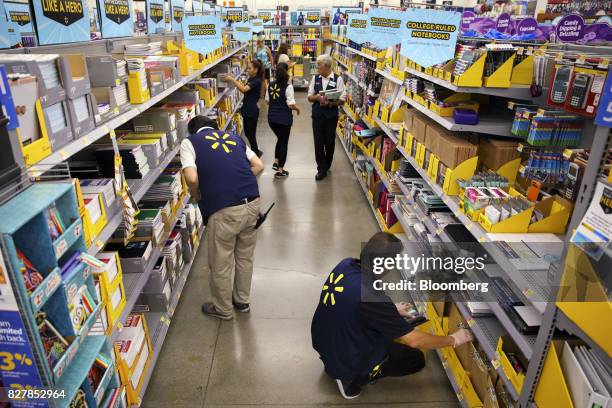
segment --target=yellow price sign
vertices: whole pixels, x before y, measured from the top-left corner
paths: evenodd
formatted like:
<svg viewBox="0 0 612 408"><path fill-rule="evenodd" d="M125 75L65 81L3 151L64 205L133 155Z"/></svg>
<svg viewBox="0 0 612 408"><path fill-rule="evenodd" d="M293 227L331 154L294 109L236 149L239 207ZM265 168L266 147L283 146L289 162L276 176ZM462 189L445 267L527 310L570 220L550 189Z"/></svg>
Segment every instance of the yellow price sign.
<svg viewBox="0 0 612 408"><path fill-rule="evenodd" d="M0 370L5 371L12 371L18 366L32 366L33 362L26 354L6 352L2 351L4 352L0 352Z"/></svg>

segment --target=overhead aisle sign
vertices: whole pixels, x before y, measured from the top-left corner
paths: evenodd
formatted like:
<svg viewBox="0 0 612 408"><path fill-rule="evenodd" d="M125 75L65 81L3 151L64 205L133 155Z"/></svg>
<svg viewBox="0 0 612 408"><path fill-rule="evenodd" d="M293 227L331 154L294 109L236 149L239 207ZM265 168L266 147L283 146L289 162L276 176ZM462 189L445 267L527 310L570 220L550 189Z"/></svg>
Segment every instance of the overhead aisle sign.
<svg viewBox="0 0 612 408"><path fill-rule="evenodd" d="M184 19L184 0L171 0L171 20L172 30L175 32L180 32L182 29L182 23Z"/></svg>
<svg viewBox="0 0 612 408"><path fill-rule="evenodd" d="M207 54L222 46L222 23L218 16L207 15L209 16L188 16L183 19L182 28L185 41L185 45L187 48L202 54Z"/></svg>
<svg viewBox="0 0 612 408"><path fill-rule="evenodd" d="M264 31L264 22L260 19L255 19L251 21L251 25L252 33L256 33L254 34L260 33Z"/></svg>
<svg viewBox="0 0 612 408"><path fill-rule="evenodd" d="M154 34L163 32L165 30L164 11L164 0L146 0L147 24L147 34Z"/></svg>
<svg viewBox="0 0 612 408"><path fill-rule="evenodd" d="M90 40L90 29L89 8L85 0L56 0L54 1L34 1L33 4L38 36L38 41L40 45L61 44L75 42L82 42Z"/></svg>
<svg viewBox="0 0 612 408"><path fill-rule="evenodd" d="M347 27L347 35L348 39L357 43L361 44L365 42L370 41L370 33L368 28L368 24L369 20L367 14L349 14L349 19Z"/></svg>
<svg viewBox="0 0 612 408"><path fill-rule="evenodd" d="M233 34L235 39L240 42L246 42L252 39L252 28L250 23L246 22L240 22L232 24Z"/></svg>
<svg viewBox="0 0 612 408"><path fill-rule="evenodd" d="M406 17L406 13L399 11L386 9L374 8L369 10L368 15L368 28L370 36L369 42L380 48L387 48L395 45L401 42L401 36L404 32L404 24Z"/></svg>
<svg viewBox="0 0 612 408"><path fill-rule="evenodd" d="M274 25L274 16L275 10L273 9L263 9L257 11L257 18L262 20L264 26L267 25Z"/></svg>
<svg viewBox="0 0 612 408"><path fill-rule="evenodd" d="M101 30L103 38L111 38L132 36L134 31L134 22L132 17L133 13L131 1L127 0L99 0L99 5L101 20Z"/></svg>
<svg viewBox="0 0 612 408"><path fill-rule="evenodd" d="M333 6L331 11L332 19L332 25L346 25L348 22L350 14L360 14L363 12L361 7L351 7Z"/></svg>
<svg viewBox="0 0 612 408"><path fill-rule="evenodd" d="M321 25L321 9L298 9L297 14L297 25Z"/></svg>
<svg viewBox="0 0 612 408"><path fill-rule="evenodd" d="M20 3L4 2L4 6L6 10L6 15L9 20L13 23L17 24L20 33L33 33L34 31L30 14L29 4L25 3Z"/></svg>
<svg viewBox="0 0 612 408"><path fill-rule="evenodd" d="M233 25L231 24L243 22L243 13L244 11L242 7L225 7L224 10L225 21L226 21L228 25Z"/></svg>
<svg viewBox="0 0 612 408"><path fill-rule="evenodd" d="M408 9L405 13L404 33L402 38L400 54L424 67L428 67L452 59L455 53L455 47L461 23L461 13L450 11L430 9Z"/></svg>

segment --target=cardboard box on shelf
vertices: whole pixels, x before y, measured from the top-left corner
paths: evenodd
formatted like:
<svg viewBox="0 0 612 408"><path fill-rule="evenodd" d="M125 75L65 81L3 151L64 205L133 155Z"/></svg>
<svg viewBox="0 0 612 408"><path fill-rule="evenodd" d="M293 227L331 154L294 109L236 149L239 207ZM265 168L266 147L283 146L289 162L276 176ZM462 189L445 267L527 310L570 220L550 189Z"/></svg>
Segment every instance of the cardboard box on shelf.
<svg viewBox="0 0 612 408"><path fill-rule="evenodd" d="M406 132L408 132L412 133L413 125L413 119L415 110L411 108L410 108L403 110L403 126Z"/></svg>
<svg viewBox="0 0 612 408"><path fill-rule="evenodd" d="M519 153L517 149L518 145L518 142L514 140L486 139L482 139L478 146L478 155L481 161L487 168L495 171L508 162L519 157Z"/></svg>
<svg viewBox="0 0 612 408"><path fill-rule="evenodd" d="M428 126L433 122L426 117L426 116L416 112L413 113L412 128L412 133L415 139L420 143L427 144L427 138L426 131Z"/></svg>
<svg viewBox="0 0 612 408"><path fill-rule="evenodd" d="M449 168L454 169L459 164L472 157L477 156L478 147L462 137L449 133L443 132L445 133L437 133L437 141L435 146L433 152L439 159L443 163Z"/></svg>
<svg viewBox="0 0 612 408"><path fill-rule="evenodd" d="M459 310L455 304L451 304L449 311L448 322L449 334L451 334L462 328L468 328L467 323L461 314ZM460 362L465 370L469 367L471 359L470 352L472 345L471 343L466 343L454 349Z"/></svg>

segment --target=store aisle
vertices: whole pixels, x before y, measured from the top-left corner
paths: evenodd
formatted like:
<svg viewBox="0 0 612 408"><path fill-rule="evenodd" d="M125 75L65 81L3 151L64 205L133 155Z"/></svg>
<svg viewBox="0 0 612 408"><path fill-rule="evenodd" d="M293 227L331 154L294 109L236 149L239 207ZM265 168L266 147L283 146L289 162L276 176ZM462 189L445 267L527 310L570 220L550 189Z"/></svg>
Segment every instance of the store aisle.
<svg viewBox="0 0 612 408"><path fill-rule="evenodd" d="M203 315L199 308L208 295L207 276L204 270L204 252L200 251L174 317L143 403L143 407L226 407L249 406L305 407L347 404L371 407L456 407L457 399L437 357L430 352L427 368L419 374L399 379L385 379L370 387L357 400L347 401L341 398L335 384L324 374L322 364L311 346L310 325L324 278L338 261L347 256L358 256L361 242L367 240L378 228L341 146L337 144L331 175L322 182L314 182L315 167L309 105L304 93L297 93L297 97L302 113L293 126L286 169L291 173L286 180L275 180L271 168L275 138L268 126L264 108L260 117L258 137L263 150L266 169L259 181L263 202L276 201L276 205L258 237L250 314L238 314L233 321L223 322Z"/></svg>

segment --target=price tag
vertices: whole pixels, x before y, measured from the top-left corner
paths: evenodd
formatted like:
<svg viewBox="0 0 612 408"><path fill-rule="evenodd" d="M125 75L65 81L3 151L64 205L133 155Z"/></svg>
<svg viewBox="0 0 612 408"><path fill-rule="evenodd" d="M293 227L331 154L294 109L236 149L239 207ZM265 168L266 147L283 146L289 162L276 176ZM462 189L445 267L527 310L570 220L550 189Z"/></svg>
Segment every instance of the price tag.
<svg viewBox="0 0 612 408"><path fill-rule="evenodd" d="M485 236L481 236L478 238L479 242L484 242L486 241Z"/></svg>
<svg viewBox="0 0 612 408"><path fill-rule="evenodd" d="M438 227L437 231L436 229L436 234L439 235L442 233L443 229L442 227Z"/></svg>
<svg viewBox="0 0 612 408"><path fill-rule="evenodd" d="M462 401L463 399L463 395L460 393L456 393L456 395L459 401Z"/></svg>
<svg viewBox="0 0 612 408"><path fill-rule="evenodd" d="M90 144L91 143L89 138L88 136L84 136L82 139L83 141L83 145L86 146Z"/></svg>
<svg viewBox="0 0 612 408"><path fill-rule="evenodd" d="M530 298L536 293L530 288L524 288L523 290L523 294L528 298Z"/></svg>
<svg viewBox="0 0 612 408"><path fill-rule="evenodd" d="M68 157L69 156L67 151L65 149L61 149L59 152L60 156L61 156L62 160L66 160Z"/></svg>
<svg viewBox="0 0 612 408"><path fill-rule="evenodd" d="M118 331L121 331L123 327L123 324L121 322L117 322L117 325L116 326Z"/></svg>
<svg viewBox="0 0 612 408"><path fill-rule="evenodd" d="M169 326L170 322L170 318L169 320L165 315L163 315L160 317L160 321L165 324Z"/></svg>
<svg viewBox="0 0 612 408"><path fill-rule="evenodd" d="M496 370L501 366L500 362L496 359L492 360L491 359L491 363L494 369Z"/></svg>
<svg viewBox="0 0 612 408"><path fill-rule="evenodd" d="M466 227L467 229L471 231L473 228L473 223L471 222L467 224Z"/></svg>
<svg viewBox="0 0 612 408"><path fill-rule="evenodd" d="M467 323L469 327L473 327L475 324L475 320L473 318L469 318L467 321Z"/></svg>
<svg viewBox="0 0 612 408"><path fill-rule="evenodd" d="M521 143L519 143L517 147L517 151L520 152L522 152L524 147L525 146Z"/></svg>

